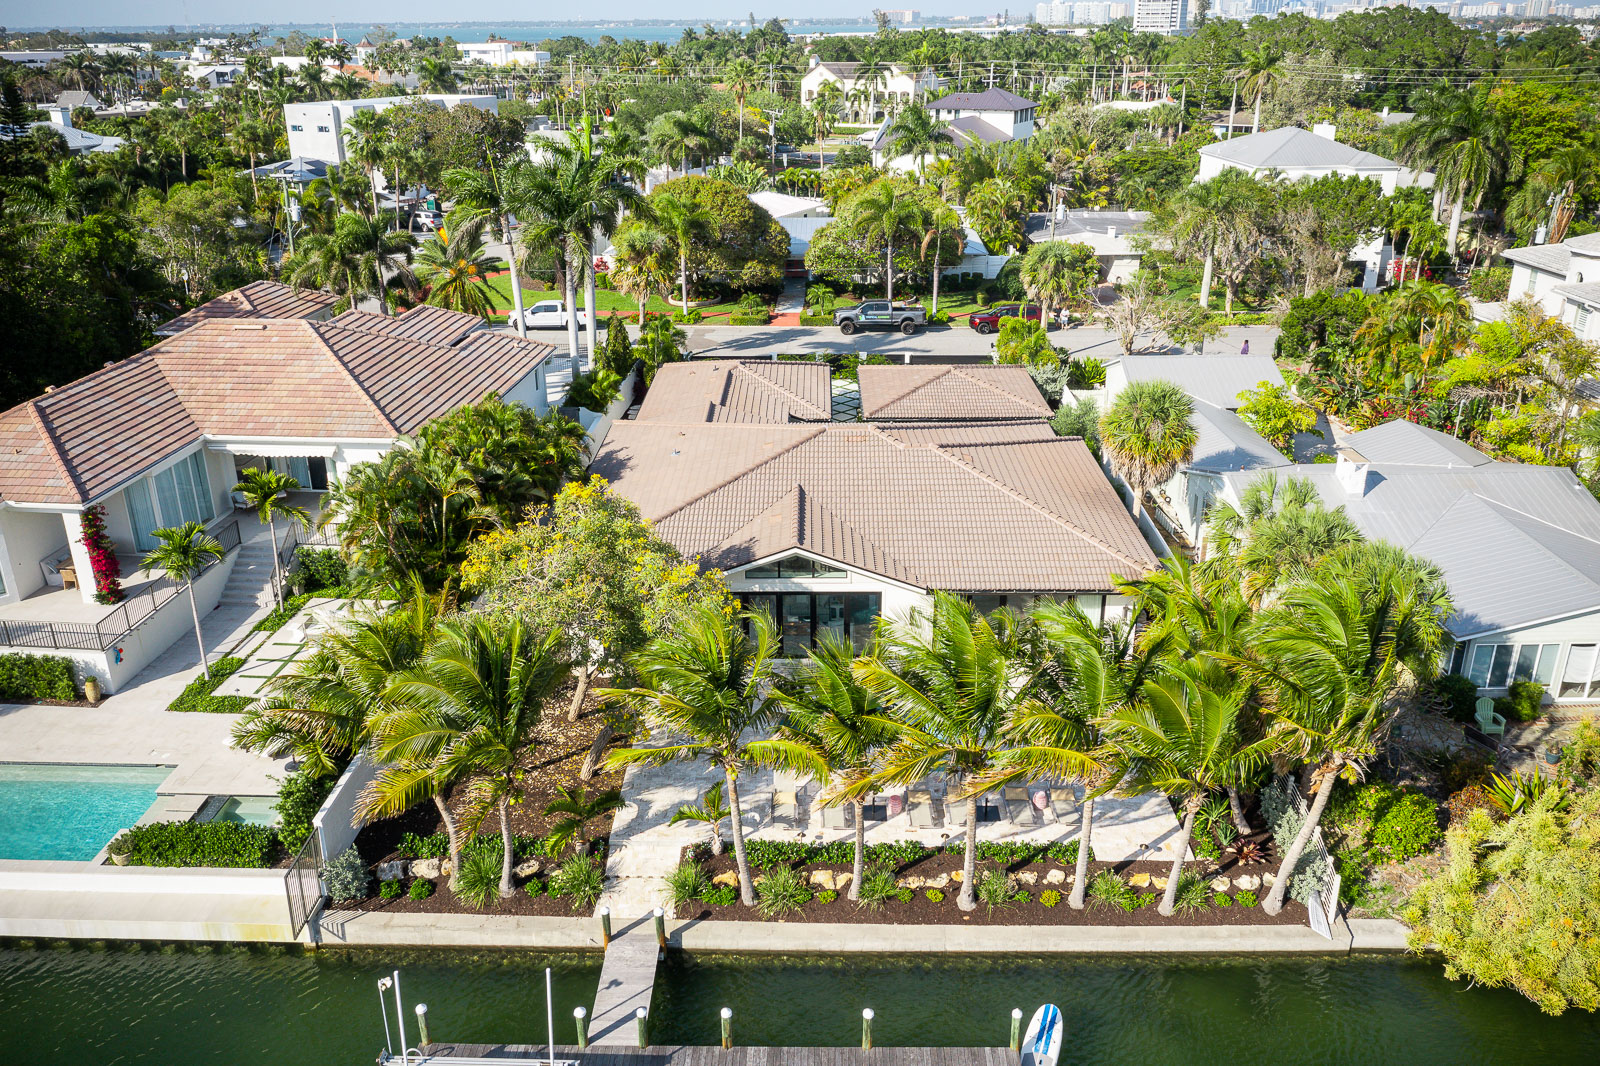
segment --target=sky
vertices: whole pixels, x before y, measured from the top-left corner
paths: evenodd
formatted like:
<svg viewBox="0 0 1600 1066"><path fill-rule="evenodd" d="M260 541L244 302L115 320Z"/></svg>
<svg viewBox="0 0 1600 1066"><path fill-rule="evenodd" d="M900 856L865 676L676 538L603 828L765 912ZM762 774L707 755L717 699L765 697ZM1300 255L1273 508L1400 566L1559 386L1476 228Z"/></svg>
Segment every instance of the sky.
<svg viewBox="0 0 1600 1066"><path fill-rule="evenodd" d="M0 0L0 23L9 28L142 26L183 28L187 24L245 24L326 21L332 16L349 23L437 22L466 14L460 6L442 5L436 0L388 0L381 2L306 0L275 0L270 5L253 0L83 0L58 6L34 0ZM748 0L610 0L603 9L605 19L651 18L658 19L681 18L688 22L744 18L753 8ZM774 15L787 18L870 17L873 0L791 0L783 9L754 9L759 19ZM470 18L480 22L507 21L531 22L574 17L574 8L552 2L472 6ZM980 3L963 4L957 0L918 9L939 14L976 13L989 10ZM1009 5L1020 12L1033 6L1019 1ZM62 22L45 21L53 16ZM882 0L876 6L890 6Z"/></svg>

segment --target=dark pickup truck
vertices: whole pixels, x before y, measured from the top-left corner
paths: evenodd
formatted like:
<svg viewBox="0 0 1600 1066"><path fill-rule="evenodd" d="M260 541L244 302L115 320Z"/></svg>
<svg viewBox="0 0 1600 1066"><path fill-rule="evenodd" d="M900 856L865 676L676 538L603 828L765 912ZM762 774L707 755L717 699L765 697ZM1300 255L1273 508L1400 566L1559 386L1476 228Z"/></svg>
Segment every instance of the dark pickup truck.
<svg viewBox="0 0 1600 1066"><path fill-rule="evenodd" d="M836 309L833 314L834 323L847 335L853 334L859 329L879 328L896 329L908 336L913 334L926 323L926 310L919 304L897 305L885 300L865 301L855 307Z"/></svg>

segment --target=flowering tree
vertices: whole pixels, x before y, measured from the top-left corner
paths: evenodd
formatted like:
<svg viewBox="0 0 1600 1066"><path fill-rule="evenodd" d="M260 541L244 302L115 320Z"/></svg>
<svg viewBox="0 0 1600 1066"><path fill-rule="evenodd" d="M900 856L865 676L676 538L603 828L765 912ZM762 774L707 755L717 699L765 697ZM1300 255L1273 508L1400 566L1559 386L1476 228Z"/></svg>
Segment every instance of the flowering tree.
<svg viewBox="0 0 1600 1066"><path fill-rule="evenodd" d="M106 531L104 506L94 504L83 511L81 517L81 537L89 557L96 588L96 602L104 604L113 604L121 601L126 595L119 581L122 575L119 561L116 557L113 542Z"/></svg>

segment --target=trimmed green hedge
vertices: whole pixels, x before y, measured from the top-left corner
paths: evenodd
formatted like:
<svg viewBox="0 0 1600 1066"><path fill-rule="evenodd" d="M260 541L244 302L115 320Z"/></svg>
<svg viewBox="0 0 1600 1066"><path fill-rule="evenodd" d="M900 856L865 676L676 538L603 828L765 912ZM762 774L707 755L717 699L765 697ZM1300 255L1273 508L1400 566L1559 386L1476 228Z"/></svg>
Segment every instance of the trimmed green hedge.
<svg viewBox="0 0 1600 1066"><path fill-rule="evenodd" d="M801 325L812 326L829 326L833 325L833 319L831 314L825 315L815 315L801 314L799 320Z"/></svg>
<svg viewBox="0 0 1600 1066"><path fill-rule="evenodd" d="M283 626L313 598L311 593L304 593L286 599L282 607L274 610L255 624L252 632L275 632Z"/></svg>
<svg viewBox="0 0 1600 1066"><path fill-rule="evenodd" d="M74 701L79 697L73 661L60 657L20 654L0 655L0 702L31 702L41 700Z"/></svg>
<svg viewBox="0 0 1600 1066"><path fill-rule="evenodd" d="M216 696L212 693L224 681L244 665L245 660L238 657L225 657L210 664L210 678L203 674L190 683L179 696L167 709L174 712L229 713L239 713L252 702L249 698L240 696Z"/></svg>
<svg viewBox="0 0 1600 1066"><path fill-rule="evenodd" d="M767 314L751 315L732 314L729 318L730 325L745 326L764 326L770 324L770 318Z"/></svg>
<svg viewBox="0 0 1600 1066"><path fill-rule="evenodd" d="M159 822L129 828L112 843L113 854L127 854L129 865L157 867L208 868L270 868L276 860L279 845L276 833L271 827L228 822Z"/></svg>

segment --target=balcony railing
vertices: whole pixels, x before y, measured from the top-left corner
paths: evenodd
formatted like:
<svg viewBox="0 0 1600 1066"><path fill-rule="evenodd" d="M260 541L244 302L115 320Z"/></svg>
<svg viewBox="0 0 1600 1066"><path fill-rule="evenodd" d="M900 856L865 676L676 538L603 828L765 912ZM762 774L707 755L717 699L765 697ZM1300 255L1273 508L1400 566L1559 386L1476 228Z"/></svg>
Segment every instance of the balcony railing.
<svg viewBox="0 0 1600 1066"><path fill-rule="evenodd" d="M95 623L70 623L24 620L0 620L0 646L61 650L104 651L114 647L170 600L181 593L183 586L163 575L119 603L109 615ZM238 521L234 519L208 532L220 543L227 554L239 547L242 539ZM217 563L213 562L202 570L202 575Z"/></svg>

